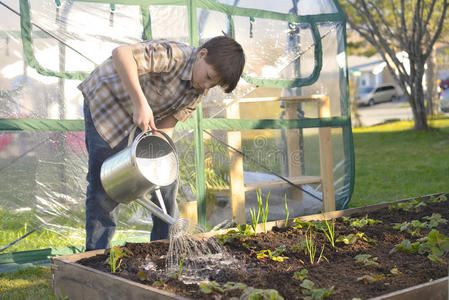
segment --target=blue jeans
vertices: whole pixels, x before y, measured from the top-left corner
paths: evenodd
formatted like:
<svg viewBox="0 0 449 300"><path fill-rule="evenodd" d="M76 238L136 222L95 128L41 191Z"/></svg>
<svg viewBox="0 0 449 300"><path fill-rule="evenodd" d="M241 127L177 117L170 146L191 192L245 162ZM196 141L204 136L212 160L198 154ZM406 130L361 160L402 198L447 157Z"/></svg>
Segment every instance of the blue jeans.
<svg viewBox="0 0 449 300"><path fill-rule="evenodd" d="M128 141L128 137L121 141L116 147L112 148L105 142L95 129L88 106L84 103L85 137L85 141L88 154L88 172L86 177L88 184L86 194L86 251L109 248L111 240L114 234L116 228L118 216L118 203L111 199L106 193L101 183L100 174L102 163L109 157L119 152L127 147ZM178 209L176 199L178 184L177 180L170 185L160 189L168 214L175 218L178 218ZM168 237L169 225L162 221L152 214L153 226L151 233L151 240L164 239ZM151 201L159 205L157 198L154 192L151 195Z"/></svg>

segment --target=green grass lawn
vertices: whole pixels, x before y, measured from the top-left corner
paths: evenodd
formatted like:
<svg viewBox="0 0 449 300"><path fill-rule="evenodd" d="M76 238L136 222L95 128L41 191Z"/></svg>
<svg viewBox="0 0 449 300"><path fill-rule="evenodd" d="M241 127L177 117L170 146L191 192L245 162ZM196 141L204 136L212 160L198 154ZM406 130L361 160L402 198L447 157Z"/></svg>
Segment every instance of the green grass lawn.
<svg viewBox="0 0 449 300"><path fill-rule="evenodd" d="M428 132L413 131L413 121L402 121L364 128L353 129L355 156L355 186L353 195L349 206L354 207L364 206L381 202L389 202L401 199L441 192L449 192L449 186L446 179L449 174L449 118L441 118L428 122L434 129Z"/></svg>
<svg viewBox="0 0 449 300"><path fill-rule="evenodd" d="M0 275L0 299L17 300L54 300L58 298L52 294L52 280L50 267L40 267L36 266L23 270L1 274Z"/></svg>
<svg viewBox="0 0 449 300"><path fill-rule="evenodd" d="M381 202L389 202L401 199L436 193L449 191L447 180L449 173L449 118L441 118L428 122L434 129L427 132L421 132L413 131L413 121L401 121L370 127L353 129L354 137L355 159L356 170L354 192L349 206L354 207L364 206ZM0 299L56 299L51 290L51 272L49 267L34 267L22 271L0 275Z"/></svg>

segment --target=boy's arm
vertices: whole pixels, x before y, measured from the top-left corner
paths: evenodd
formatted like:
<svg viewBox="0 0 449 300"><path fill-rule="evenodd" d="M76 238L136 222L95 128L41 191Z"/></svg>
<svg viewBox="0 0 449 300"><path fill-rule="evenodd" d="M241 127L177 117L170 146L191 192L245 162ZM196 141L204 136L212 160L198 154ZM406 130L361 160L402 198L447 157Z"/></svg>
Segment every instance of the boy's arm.
<svg viewBox="0 0 449 300"><path fill-rule="evenodd" d="M174 128L178 121L175 117L171 115L164 118L159 121L158 122L158 129L162 131L168 135L168 136L172 137L172 136L174 129Z"/></svg>
<svg viewBox="0 0 449 300"><path fill-rule="evenodd" d="M154 120L154 116L140 85L138 76L137 65L130 47L125 44L114 49L112 53L112 58L117 72L125 87L129 94L133 104L133 121L142 131L146 131L149 127L153 130L157 130Z"/></svg>

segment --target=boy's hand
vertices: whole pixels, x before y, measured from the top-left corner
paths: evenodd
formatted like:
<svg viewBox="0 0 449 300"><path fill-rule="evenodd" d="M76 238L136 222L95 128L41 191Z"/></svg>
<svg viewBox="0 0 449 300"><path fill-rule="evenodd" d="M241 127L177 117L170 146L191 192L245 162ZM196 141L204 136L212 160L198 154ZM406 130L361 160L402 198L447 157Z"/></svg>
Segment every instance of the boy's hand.
<svg viewBox="0 0 449 300"><path fill-rule="evenodd" d="M154 119L154 116L152 111L150 107L146 101L139 105L133 105L133 120L134 124L140 128L143 132L147 131L149 127L152 131L157 130Z"/></svg>
<svg viewBox="0 0 449 300"><path fill-rule="evenodd" d="M154 120L154 116L140 85L138 75L137 64L134 58L131 48L127 45L123 45L114 49L112 53L112 58L117 72L125 87L133 103L133 123L143 131L147 131L149 127L153 130L157 130Z"/></svg>

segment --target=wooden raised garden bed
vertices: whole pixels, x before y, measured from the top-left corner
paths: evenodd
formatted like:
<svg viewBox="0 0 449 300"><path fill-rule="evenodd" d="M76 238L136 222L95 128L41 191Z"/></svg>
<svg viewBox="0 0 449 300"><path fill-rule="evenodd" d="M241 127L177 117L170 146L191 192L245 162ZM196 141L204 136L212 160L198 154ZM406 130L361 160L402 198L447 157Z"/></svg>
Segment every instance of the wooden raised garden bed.
<svg viewBox="0 0 449 300"><path fill-rule="evenodd" d="M448 299L448 271L447 264L449 248L449 202L446 195L434 195L426 197L302 217L288 222L289 227L285 227L285 221L266 223L267 234L263 228L263 224L258 225L255 236L251 230L235 229L199 235L202 239L207 239L214 235L217 240L224 242L224 248L234 257L234 263L203 271L209 282L200 284L183 282L183 267L179 269L178 276L166 277L162 275L166 265L164 256L169 248L168 241L127 244L126 250L130 255L123 258L115 273L111 273L111 267L108 263L109 250L101 250L52 258L53 290L57 296L73 299L247 299L251 295L271 295L272 299L378 299L427 299ZM334 239L327 237L329 230L323 229L335 224ZM314 251L307 251L307 247L316 249L315 257L310 255ZM149 261L153 262L153 269L147 269Z"/></svg>

